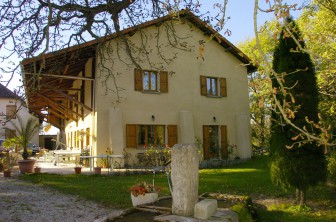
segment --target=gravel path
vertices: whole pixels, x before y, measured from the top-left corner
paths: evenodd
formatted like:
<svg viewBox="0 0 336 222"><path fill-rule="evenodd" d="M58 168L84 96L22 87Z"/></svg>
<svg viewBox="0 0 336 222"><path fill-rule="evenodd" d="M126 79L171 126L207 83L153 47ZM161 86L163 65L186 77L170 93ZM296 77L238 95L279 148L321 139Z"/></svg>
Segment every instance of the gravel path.
<svg viewBox="0 0 336 222"><path fill-rule="evenodd" d="M76 196L66 195L54 190L46 188L20 180L15 175L10 178L4 178L2 174L0 176L0 222L48 222L83 222L104 221L108 215L108 217L121 214L121 210L107 208L94 202L83 200Z"/></svg>

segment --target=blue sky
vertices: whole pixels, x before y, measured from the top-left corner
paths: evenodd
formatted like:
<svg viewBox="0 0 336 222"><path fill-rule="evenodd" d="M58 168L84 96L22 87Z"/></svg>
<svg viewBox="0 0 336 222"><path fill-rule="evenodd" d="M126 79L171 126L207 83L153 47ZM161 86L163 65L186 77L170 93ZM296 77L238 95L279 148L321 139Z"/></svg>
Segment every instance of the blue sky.
<svg viewBox="0 0 336 222"><path fill-rule="evenodd" d="M237 46L237 43L242 42L249 38L253 38L254 34L253 14L254 8L254 0L229 0L226 11L226 17L230 17L224 29L229 29L231 32L231 36L224 35L224 37ZM274 13L264 13L258 12L258 27L263 24L267 21L274 19ZM203 10L205 7L206 10L213 11L213 7L214 3L222 3L223 5L224 0L200 0ZM300 5L307 1L303 0L284 0L283 3L296 4ZM259 4L262 9L267 9L266 0L259 0ZM300 16L301 11L296 11L291 14L294 18Z"/></svg>

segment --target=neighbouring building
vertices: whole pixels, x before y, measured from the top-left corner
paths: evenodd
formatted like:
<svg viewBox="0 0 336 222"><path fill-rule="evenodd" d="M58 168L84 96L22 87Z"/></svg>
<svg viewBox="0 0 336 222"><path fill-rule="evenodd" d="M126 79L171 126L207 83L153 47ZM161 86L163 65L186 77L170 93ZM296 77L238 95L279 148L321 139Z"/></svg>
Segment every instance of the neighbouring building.
<svg viewBox="0 0 336 222"><path fill-rule="evenodd" d="M19 125L17 118L17 115L19 115L23 121L31 117L25 102L18 96L13 92L4 86L5 85L0 84L0 139L1 143L6 139L11 138L16 136L16 130L10 122L12 122L17 125ZM31 142L37 145L39 144L38 132L33 138Z"/></svg>
<svg viewBox="0 0 336 222"><path fill-rule="evenodd" d="M47 54L40 58L25 59L22 63L24 80L32 84L25 86L34 90L27 94L29 110L42 119L61 129L64 141L69 148L91 148L91 155L104 154L107 148L111 148L114 154L123 154L124 149L131 154L133 163L137 163L137 154L144 153L146 147L152 146L157 147L172 146L177 143L197 143L203 147L204 159L218 157L218 150L222 156L227 155L229 146L234 144L237 148L236 154L241 158L250 158L252 154L250 128L250 118L248 92L248 73L255 70L248 57L223 37L190 12L184 11L177 17L166 16L122 31L132 47L133 58L139 66L132 62L120 36L116 34ZM34 70L42 70L36 74ZM37 77L40 81L32 81Z"/></svg>

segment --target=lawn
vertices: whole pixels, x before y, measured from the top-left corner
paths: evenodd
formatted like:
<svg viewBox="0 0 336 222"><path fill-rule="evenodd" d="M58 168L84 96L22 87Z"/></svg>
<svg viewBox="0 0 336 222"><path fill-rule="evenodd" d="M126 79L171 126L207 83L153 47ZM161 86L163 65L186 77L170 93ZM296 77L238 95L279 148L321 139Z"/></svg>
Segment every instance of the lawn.
<svg viewBox="0 0 336 222"><path fill-rule="evenodd" d="M215 192L228 194L249 195L260 204L264 204L266 207L259 205L257 210L259 221L276 222L286 221L305 222L327 222L335 221L336 215L335 192L335 188L325 185L321 185L310 190L307 195L308 199L307 206L301 208L293 204L293 191L283 191L278 187L271 183L268 167L268 156L262 156L229 168L200 170L199 180L199 194L206 192ZM84 198L102 203L108 206L118 208L125 208L132 207L128 188L137 182L145 180L151 183L153 175L101 176L103 175L75 175L33 174L23 176L22 178L44 186L52 187L66 193L82 196ZM162 193L159 195L169 195L169 191L165 174L155 174L155 184L162 188Z"/></svg>

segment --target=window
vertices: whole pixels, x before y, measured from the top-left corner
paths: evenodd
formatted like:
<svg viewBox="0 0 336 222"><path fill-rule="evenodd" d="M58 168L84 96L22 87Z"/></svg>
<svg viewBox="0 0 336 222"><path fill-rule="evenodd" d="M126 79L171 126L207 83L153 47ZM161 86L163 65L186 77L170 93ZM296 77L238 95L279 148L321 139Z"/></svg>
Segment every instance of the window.
<svg viewBox="0 0 336 222"><path fill-rule="evenodd" d="M136 91L149 92L154 92L167 93L168 91L168 72L164 71L157 72L157 71L135 69L135 89Z"/></svg>
<svg viewBox="0 0 336 222"><path fill-rule="evenodd" d="M16 105L7 105L6 108L6 118L9 119L16 119Z"/></svg>
<svg viewBox="0 0 336 222"><path fill-rule="evenodd" d="M152 71L144 71L143 74L143 90L146 91L158 91L157 82L157 73Z"/></svg>
<svg viewBox="0 0 336 222"><path fill-rule="evenodd" d="M219 127L220 126L214 125L204 125L203 128L203 147L204 159L207 160L211 158L223 158L227 157L228 153L227 132L227 126L223 125ZM219 144L219 140L220 142L220 147ZM220 128L220 133L219 131Z"/></svg>
<svg viewBox="0 0 336 222"><path fill-rule="evenodd" d="M127 124L126 127L126 147L129 148L134 148L148 146L162 146L166 144L165 135L165 126L163 125L143 125ZM177 142L177 126L175 125L169 125L167 126L168 138L168 145L171 146L175 145Z"/></svg>
<svg viewBox="0 0 336 222"><path fill-rule="evenodd" d="M164 126L160 125L138 125L137 128L137 145L141 145L148 146L152 145L155 146L163 146L165 143L165 139Z"/></svg>
<svg viewBox="0 0 336 222"><path fill-rule="evenodd" d="M200 76L201 95L205 96L214 97L226 97L227 95L226 78L209 77L205 76Z"/></svg>
<svg viewBox="0 0 336 222"><path fill-rule="evenodd" d="M206 79L207 81L206 85L207 91L207 95L217 96L218 95L217 82L217 78L208 77Z"/></svg>
<svg viewBox="0 0 336 222"><path fill-rule="evenodd" d="M11 129L7 128L5 130L5 139L10 139L16 137L16 130Z"/></svg>
<svg viewBox="0 0 336 222"><path fill-rule="evenodd" d="M90 144L90 128L86 128L86 146L87 148Z"/></svg>

